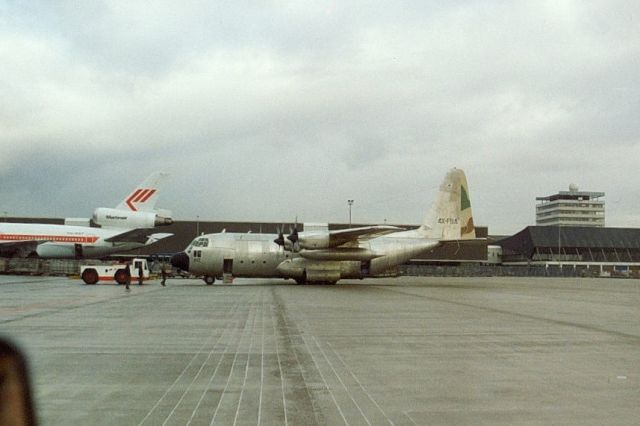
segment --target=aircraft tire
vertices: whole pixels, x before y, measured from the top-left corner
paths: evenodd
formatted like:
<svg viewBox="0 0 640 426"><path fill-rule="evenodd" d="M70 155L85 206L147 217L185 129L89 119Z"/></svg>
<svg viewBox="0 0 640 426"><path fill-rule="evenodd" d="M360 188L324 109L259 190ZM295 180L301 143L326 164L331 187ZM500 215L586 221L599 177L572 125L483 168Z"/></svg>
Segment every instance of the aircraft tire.
<svg viewBox="0 0 640 426"><path fill-rule="evenodd" d="M97 283L99 278L98 275L97 271L94 269L85 269L83 272L81 277L84 282L89 285L93 285Z"/></svg>
<svg viewBox="0 0 640 426"><path fill-rule="evenodd" d="M124 269L120 269L116 271L114 275L114 280L120 285L121 285L125 284L127 279L126 274Z"/></svg>
<svg viewBox="0 0 640 426"><path fill-rule="evenodd" d="M309 284L308 280L307 282L307 277L306 268L303 272L302 277L298 278L295 278L296 283L300 285Z"/></svg>
<svg viewBox="0 0 640 426"><path fill-rule="evenodd" d="M207 286L208 285L213 285L215 281L215 277L211 276L205 276L203 279Z"/></svg>

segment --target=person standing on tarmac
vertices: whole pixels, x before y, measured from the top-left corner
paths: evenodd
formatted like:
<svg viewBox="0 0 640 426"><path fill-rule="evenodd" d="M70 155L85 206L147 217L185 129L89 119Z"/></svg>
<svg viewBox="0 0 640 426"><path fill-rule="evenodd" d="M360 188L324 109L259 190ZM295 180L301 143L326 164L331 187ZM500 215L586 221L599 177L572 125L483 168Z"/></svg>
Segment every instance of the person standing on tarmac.
<svg viewBox="0 0 640 426"><path fill-rule="evenodd" d="M143 271L142 262L139 262L138 271L138 285L142 285L143 283L144 274Z"/></svg>
<svg viewBox="0 0 640 426"><path fill-rule="evenodd" d="M125 270L125 278L126 290L130 290L131 274L131 272L129 264L127 263L124 272Z"/></svg>
<svg viewBox="0 0 640 426"><path fill-rule="evenodd" d="M161 284L162 286L166 286L167 273L166 269L166 265L163 261L161 268Z"/></svg>

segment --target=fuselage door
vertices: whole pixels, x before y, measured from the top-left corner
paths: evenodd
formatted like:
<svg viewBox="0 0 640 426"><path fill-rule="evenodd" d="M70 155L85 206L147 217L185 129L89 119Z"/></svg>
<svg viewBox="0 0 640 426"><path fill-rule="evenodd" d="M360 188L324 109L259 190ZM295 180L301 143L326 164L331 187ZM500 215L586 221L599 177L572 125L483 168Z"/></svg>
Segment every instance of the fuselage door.
<svg viewBox="0 0 640 426"><path fill-rule="evenodd" d="M223 274L232 274L233 272L233 258L224 258L223 261Z"/></svg>
<svg viewBox="0 0 640 426"><path fill-rule="evenodd" d="M83 257L83 248L81 244L77 243L75 244L74 245L74 257L77 259L82 259Z"/></svg>
<svg viewBox="0 0 640 426"><path fill-rule="evenodd" d="M362 261L361 264L361 275L362 277L366 277L370 274L371 262L372 261L368 260L366 261Z"/></svg>

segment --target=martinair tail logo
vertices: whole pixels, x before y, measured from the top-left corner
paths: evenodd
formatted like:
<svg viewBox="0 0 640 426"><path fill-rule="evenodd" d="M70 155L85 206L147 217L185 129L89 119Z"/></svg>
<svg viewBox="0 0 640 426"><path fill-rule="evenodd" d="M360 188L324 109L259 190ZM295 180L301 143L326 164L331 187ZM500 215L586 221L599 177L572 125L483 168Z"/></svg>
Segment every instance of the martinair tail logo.
<svg viewBox="0 0 640 426"><path fill-rule="evenodd" d="M144 203L156 192L156 189L136 189L125 201L128 207L133 211L137 211L137 209L133 204Z"/></svg>

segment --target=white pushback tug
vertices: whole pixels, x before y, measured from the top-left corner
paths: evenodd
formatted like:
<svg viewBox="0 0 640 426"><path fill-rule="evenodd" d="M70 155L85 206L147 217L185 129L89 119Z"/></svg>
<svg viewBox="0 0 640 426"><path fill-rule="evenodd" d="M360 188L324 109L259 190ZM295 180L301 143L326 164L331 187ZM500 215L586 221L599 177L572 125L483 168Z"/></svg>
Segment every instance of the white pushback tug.
<svg viewBox="0 0 640 426"><path fill-rule="evenodd" d="M86 284L93 285L100 281L114 281L120 285L126 284L127 276L125 271L127 263L115 263L111 265L82 265L80 269L80 277ZM150 275L147 260L143 258L134 258L130 265L130 278L132 282L139 281L139 270L142 265L143 280L149 280Z"/></svg>

